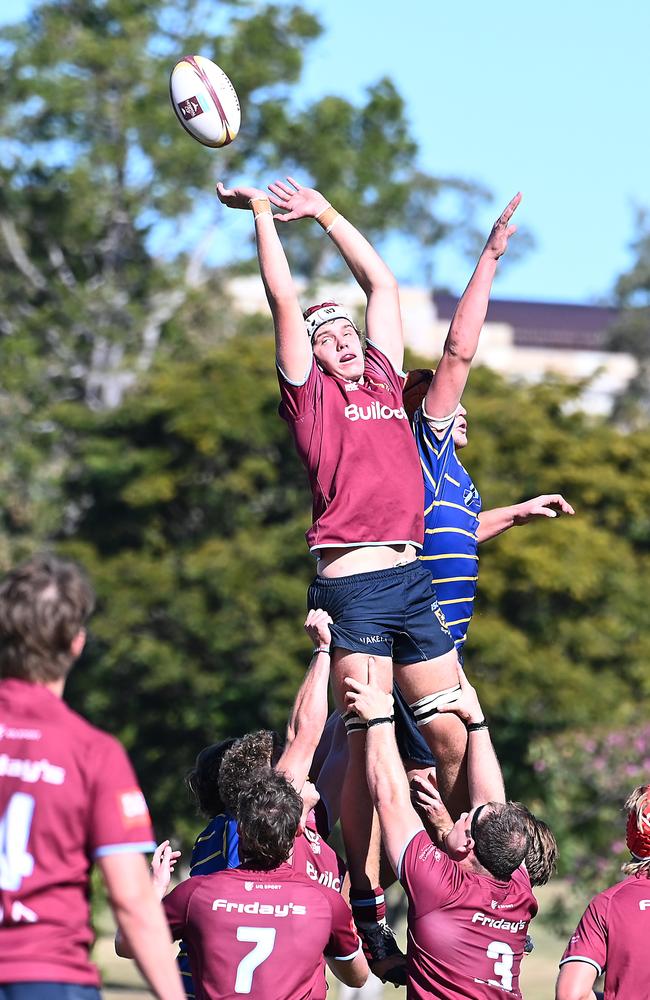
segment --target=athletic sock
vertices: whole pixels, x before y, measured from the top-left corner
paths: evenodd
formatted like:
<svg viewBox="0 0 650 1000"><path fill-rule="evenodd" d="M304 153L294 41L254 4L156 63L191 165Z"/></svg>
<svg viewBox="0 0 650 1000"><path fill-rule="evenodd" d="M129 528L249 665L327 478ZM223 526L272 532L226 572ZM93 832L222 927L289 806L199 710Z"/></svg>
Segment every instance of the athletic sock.
<svg viewBox="0 0 650 1000"><path fill-rule="evenodd" d="M385 922L386 908L384 892L380 885L372 889L360 890L350 889L350 903L353 915L357 925L366 925Z"/></svg>

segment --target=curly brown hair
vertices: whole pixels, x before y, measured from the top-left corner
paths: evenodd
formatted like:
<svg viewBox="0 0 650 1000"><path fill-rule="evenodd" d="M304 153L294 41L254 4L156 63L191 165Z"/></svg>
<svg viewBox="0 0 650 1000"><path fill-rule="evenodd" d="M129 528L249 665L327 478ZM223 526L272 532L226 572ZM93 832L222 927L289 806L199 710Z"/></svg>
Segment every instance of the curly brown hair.
<svg viewBox="0 0 650 1000"><path fill-rule="evenodd" d="M219 770L218 781L219 793L224 806L232 815L237 816L238 801L240 793L250 780L252 774L261 768L275 765L283 742L276 731L260 730L246 735L236 740L230 748L224 753Z"/></svg>
<svg viewBox="0 0 650 1000"><path fill-rule="evenodd" d="M237 807L238 829L240 841L240 851L243 865L262 871L268 871L288 860L293 847L302 811L302 799L285 776L267 767L258 769L249 779L239 796Z"/></svg>

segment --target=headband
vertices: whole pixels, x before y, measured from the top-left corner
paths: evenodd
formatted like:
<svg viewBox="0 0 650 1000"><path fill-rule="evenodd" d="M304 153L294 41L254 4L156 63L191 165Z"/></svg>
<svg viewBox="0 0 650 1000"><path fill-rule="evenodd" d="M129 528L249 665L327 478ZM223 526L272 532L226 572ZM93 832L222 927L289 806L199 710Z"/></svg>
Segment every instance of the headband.
<svg viewBox="0 0 650 1000"><path fill-rule="evenodd" d="M342 318L350 322L354 329L358 332L357 326L353 318L352 314L341 305L334 302L327 302L310 307L303 314L308 336L313 340L314 335L321 326L332 321Z"/></svg>

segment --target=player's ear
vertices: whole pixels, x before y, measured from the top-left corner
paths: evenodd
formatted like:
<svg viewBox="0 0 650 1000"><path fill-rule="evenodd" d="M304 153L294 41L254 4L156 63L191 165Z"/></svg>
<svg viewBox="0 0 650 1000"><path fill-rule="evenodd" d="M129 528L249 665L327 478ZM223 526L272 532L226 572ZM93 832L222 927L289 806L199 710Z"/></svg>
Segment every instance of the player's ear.
<svg viewBox="0 0 650 1000"><path fill-rule="evenodd" d="M70 645L70 651L73 657L76 659L80 656L85 646L87 633L85 629L81 628L74 637Z"/></svg>

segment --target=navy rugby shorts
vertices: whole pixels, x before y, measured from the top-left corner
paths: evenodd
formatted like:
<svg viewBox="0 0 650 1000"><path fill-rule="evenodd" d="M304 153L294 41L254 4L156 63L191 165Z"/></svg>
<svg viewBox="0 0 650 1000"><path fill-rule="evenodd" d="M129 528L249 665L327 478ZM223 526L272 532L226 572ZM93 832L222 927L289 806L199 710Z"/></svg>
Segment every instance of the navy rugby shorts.
<svg viewBox="0 0 650 1000"><path fill-rule="evenodd" d="M430 571L418 558L406 564L386 569L342 577L316 577L308 591L308 609L321 608L330 614L334 623L330 628L333 646L370 655L392 657L394 663L402 665L417 663L438 657L455 647L433 591Z"/></svg>

